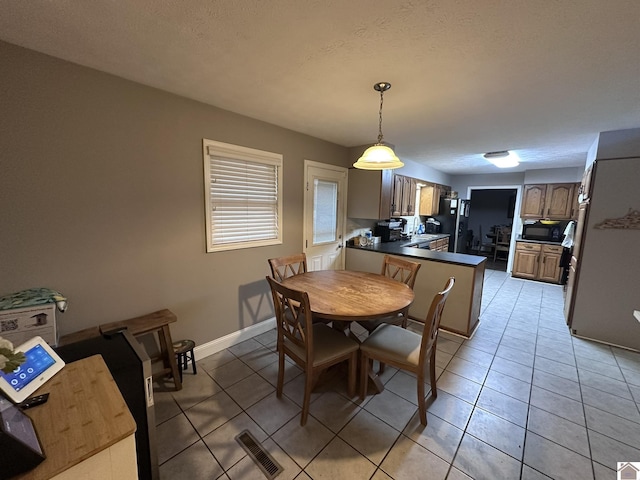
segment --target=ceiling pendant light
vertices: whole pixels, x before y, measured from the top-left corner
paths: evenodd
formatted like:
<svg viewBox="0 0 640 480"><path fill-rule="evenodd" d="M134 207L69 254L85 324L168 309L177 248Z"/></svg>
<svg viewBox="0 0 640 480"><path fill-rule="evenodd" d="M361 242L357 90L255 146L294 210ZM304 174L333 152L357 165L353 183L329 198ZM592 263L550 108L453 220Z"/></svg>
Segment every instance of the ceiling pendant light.
<svg viewBox="0 0 640 480"><path fill-rule="evenodd" d="M373 88L380 93L379 126L379 131L377 143L366 149L363 154L353 166L358 169L373 170L394 169L404 166L403 161L402 163L391 148L383 144L382 121L383 93L391 87L391 84L387 82L381 82L374 84Z"/></svg>

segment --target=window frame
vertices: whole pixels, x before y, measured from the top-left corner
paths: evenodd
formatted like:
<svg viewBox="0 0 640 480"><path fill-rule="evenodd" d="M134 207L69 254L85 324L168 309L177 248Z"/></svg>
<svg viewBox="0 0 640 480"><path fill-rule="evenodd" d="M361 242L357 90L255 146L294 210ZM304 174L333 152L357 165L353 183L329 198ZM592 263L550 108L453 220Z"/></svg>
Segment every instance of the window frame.
<svg viewBox="0 0 640 480"><path fill-rule="evenodd" d="M206 252L209 253L281 244L283 243L283 218L282 214L283 206L282 196L283 174L283 158L281 154L235 145L207 139L203 139L204 184ZM269 231L275 228L276 232L276 237L254 240L244 240L232 242L213 242L213 232L212 217L216 214L211 193L211 167L216 158L213 157L221 157L227 160L236 160L240 162L249 162L274 167L274 173L276 185L276 210L275 223L270 226Z"/></svg>

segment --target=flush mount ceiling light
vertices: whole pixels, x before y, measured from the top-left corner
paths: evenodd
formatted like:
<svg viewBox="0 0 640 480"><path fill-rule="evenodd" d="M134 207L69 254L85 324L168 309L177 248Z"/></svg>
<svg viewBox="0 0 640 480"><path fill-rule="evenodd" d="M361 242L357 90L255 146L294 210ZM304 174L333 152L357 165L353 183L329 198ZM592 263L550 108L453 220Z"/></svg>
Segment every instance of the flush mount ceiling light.
<svg viewBox="0 0 640 480"><path fill-rule="evenodd" d="M379 131L377 143L365 150L363 154L353 166L358 169L373 170L395 169L404 166L403 161L402 163L391 148L383 144L382 121L383 93L391 87L391 84L387 82L381 82L374 84L373 88L380 93L379 126Z"/></svg>
<svg viewBox="0 0 640 480"><path fill-rule="evenodd" d="M504 151L497 151L484 154L484 158L499 168L511 168L515 167L519 165L519 160L518 156L514 152Z"/></svg>

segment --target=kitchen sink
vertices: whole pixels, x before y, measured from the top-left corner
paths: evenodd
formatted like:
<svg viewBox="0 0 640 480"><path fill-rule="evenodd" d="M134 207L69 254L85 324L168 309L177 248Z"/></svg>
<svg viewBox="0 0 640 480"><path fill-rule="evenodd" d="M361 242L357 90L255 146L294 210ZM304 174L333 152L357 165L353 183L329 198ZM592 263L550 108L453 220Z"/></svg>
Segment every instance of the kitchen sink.
<svg viewBox="0 0 640 480"><path fill-rule="evenodd" d="M430 247L430 242L413 242L402 246L405 247L409 247L425 249L429 249Z"/></svg>
<svg viewBox="0 0 640 480"><path fill-rule="evenodd" d="M412 247L416 248L429 249L430 245L432 241L442 237L442 235L434 234L423 234L421 235L415 235L412 239L412 241L408 243L403 245L403 247Z"/></svg>

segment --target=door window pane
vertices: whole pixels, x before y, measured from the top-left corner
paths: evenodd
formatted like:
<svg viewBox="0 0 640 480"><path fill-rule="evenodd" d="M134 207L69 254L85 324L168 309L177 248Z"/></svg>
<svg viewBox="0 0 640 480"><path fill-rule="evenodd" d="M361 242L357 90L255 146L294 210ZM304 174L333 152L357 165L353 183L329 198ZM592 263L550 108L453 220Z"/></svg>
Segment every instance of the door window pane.
<svg viewBox="0 0 640 480"><path fill-rule="evenodd" d="M313 244L328 242L333 242L337 240L337 218L338 196L338 186L337 182L314 179L314 202L313 225Z"/></svg>

